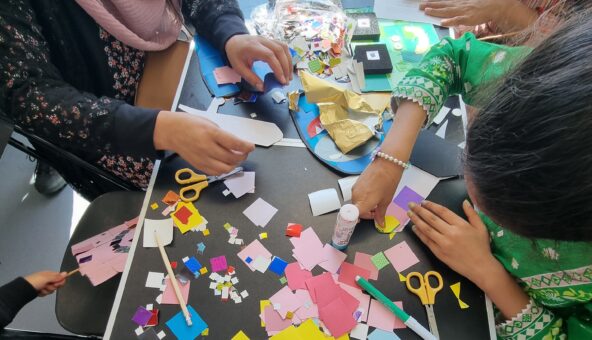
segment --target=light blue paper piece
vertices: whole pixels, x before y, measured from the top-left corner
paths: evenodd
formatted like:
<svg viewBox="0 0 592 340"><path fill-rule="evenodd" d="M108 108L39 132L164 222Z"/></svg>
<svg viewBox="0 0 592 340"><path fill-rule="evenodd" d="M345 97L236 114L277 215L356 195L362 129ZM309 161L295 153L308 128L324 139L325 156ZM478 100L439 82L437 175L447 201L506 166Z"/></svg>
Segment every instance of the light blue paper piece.
<svg viewBox="0 0 592 340"><path fill-rule="evenodd" d="M180 340L193 340L199 336L200 336L203 331L209 327L205 322L200 316L192 307L188 305L187 307L191 316L192 324L190 328L187 324L185 318L182 311L178 313L172 318L165 323L171 330L176 337Z"/></svg>
<svg viewBox="0 0 592 340"><path fill-rule="evenodd" d="M379 329L375 329L372 333L368 335L367 339L370 340L400 340L400 339L394 332L390 332L383 330Z"/></svg>
<svg viewBox="0 0 592 340"><path fill-rule="evenodd" d="M382 74L377 75L365 75L365 86L362 90L362 92L391 92L391 86L387 76Z"/></svg>

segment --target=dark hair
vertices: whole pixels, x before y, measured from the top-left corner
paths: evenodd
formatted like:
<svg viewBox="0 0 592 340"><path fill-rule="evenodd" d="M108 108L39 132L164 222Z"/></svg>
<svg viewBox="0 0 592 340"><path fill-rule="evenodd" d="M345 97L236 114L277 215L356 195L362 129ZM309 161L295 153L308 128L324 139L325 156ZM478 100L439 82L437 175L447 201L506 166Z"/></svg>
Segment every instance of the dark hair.
<svg viewBox="0 0 592 340"><path fill-rule="evenodd" d="M592 241L592 12L586 11L566 22L529 54L522 63L502 81L469 127L466 144L465 165L467 175L474 185L478 201L482 208L492 219L506 228L527 237L578 241Z"/></svg>

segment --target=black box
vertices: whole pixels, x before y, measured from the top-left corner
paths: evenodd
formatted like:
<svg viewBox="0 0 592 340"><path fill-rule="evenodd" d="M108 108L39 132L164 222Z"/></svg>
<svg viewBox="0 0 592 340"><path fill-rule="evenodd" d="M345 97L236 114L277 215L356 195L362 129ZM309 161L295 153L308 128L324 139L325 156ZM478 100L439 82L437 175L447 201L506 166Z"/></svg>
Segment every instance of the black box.
<svg viewBox="0 0 592 340"><path fill-rule="evenodd" d="M355 21L356 21L356 27L352 37L352 41L359 41L363 40L370 41L379 41L380 37L380 31L377 18L374 13L352 13L347 16Z"/></svg>
<svg viewBox="0 0 592 340"><path fill-rule="evenodd" d="M387 74L392 72L393 66L387 48L385 44L374 44L370 45L359 45L355 47L354 59L363 63L363 66L365 74Z"/></svg>

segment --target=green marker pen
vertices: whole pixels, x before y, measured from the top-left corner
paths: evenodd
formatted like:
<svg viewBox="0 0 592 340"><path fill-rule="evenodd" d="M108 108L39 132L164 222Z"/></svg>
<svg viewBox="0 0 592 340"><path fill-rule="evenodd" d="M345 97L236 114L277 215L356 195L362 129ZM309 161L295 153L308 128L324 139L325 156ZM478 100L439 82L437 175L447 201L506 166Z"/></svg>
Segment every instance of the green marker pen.
<svg viewBox="0 0 592 340"><path fill-rule="evenodd" d="M366 280L360 276L356 276L356 281L358 285L383 304L387 308L392 312L401 320L411 329L423 339L428 340L437 340L437 338L418 322L412 317L402 310L370 283Z"/></svg>

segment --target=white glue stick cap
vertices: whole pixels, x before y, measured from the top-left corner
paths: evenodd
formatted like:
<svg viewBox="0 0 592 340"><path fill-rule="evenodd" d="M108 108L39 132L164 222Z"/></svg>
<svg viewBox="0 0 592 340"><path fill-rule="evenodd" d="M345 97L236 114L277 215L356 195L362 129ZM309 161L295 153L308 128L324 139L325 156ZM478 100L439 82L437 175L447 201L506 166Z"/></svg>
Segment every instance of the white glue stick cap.
<svg viewBox="0 0 592 340"><path fill-rule="evenodd" d="M344 204L340 209L339 214L341 218L347 221L357 221L359 217L359 210L356 205L350 204Z"/></svg>

